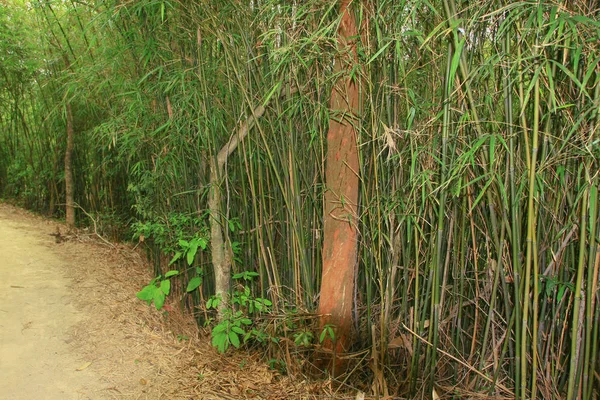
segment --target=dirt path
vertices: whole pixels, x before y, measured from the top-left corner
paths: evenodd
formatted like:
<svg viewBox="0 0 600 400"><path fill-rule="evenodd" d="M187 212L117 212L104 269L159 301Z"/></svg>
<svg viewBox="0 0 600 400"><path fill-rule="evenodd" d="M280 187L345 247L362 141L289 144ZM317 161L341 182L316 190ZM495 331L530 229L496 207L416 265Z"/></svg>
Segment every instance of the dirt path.
<svg viewBox="0 0 600 400"><path fill-rule="evenodd" d="M82 313L73 306L73 297L68 291L67 265L51 249L51 237L34 230L29 224L13 219L4 206L0 211L0 274L2 283L0 294L0 392L5 399L36 399L43 393L46 399L75 399L96 398L103 388L95 370L88 368L78 371L82 363L70 350L68 343L72 340L67 331L83 319Z"/></svg>
<svg viewBox="0 0 600 400"><path fill-rule="evenodd" d="M42 399L207 399L313 399L318 391L289 377L279 377L257 356L238 351L221 357L210 347L208 338L200 333L192 318L181 316L175 303L170 303L175 311L168 313L158 312L135 297L136 292L152 278L138 254L125 246L105 244L86 234L73 235L58 243L52 235L59 228L64 235L65 227L57 222L33 215L15 207L0 203L0 398L8 400Z"/></svg>

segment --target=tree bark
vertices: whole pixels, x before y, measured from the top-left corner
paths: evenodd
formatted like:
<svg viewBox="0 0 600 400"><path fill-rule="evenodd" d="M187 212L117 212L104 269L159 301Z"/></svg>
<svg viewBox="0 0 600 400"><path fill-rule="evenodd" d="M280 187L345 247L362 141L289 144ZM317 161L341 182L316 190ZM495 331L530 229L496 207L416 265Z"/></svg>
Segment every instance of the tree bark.
<svg viewBox="0 0 600 400"><path fill-rule="evenodd" d="M70 230L75 227L74 191L72 165L72 155L74 143L74 133L72 111L70 102L67 99L66 110L66 116L67 124L66 122L67 143L64 161L65 165L65 183L66 205L66 223Z"/></svg>
<svg viewBox="0 0 600 400"><path fill-rule="evenodd" d="M228 157L233 153L239 144L248 134L250 129L257 119L261 117L266 110L262 105L253 109L253 115L248 118L240 127L238 131L231 137L226 145L220 150L215 159L211 160L210 169L210 187L208 204L210 215L211 239L211 252L215 283L215 295L221 298L221 302L218 308L218 319L222 321L225 311L228 306L230 285L231 265L231 253L224 238L223 231L223 226L226 226L226 221L223 221L221 207L221 181L224 171L224 167Z"/></svg>
<svg viewBox="0 0 600 400"><path fill-rule="evenodd" d="M221 148L216 157L211 160L210 167L210 187L208 205L210 216L211 238L211 252L215 283L215 294L222 300L218 309L218 319L221 321L228 306L232 258L232 254L227 242L224 237L223 231L228 225L222 218L221 203L221 182L224 172L224 168L228 158L236 149L243 139L249 134L250 130L257 120L265 114L265 106L256 106L251 114L240 126L237 132L232 135L225 146ZM285 95L290 96L298 91L298 87L287 87Z"/></svg>
<svg viewBox="0 0 600 400"><path fill-rule="evenodd" d="M334 70L336 74L343 74L332 90L330 106L331 116L327 139L327 149L325 175L326 185L324 212L324 221L323 266L319 310L321 331L328 325L334 325L335 338L326 340L323 345L326 350L332 351L332 356L328 356L323 360L334 374L341 373L345 363L335 356L349 349L352 323L352 306L357 258L357 213L359 177L358 178L359 165L356 122L359 112L360 100L357 82L352 80L349 75L354 66L358 64L356 49L357 28L355 19L349 7L350 0L341 0L340 5L341 23L338 30L338 48L339 54L335 61Z"/></svg>

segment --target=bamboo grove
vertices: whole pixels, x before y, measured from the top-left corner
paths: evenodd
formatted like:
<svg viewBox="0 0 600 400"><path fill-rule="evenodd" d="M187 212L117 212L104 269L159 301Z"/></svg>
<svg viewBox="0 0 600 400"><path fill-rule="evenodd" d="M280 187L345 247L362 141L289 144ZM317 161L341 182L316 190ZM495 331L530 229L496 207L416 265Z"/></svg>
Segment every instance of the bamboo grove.
<svg viewBox="0 0 600 400"><path fill-rule="evenodd" d="M360 110L351 123L357 133L359 200L349 221L358 232L353 294L351 347L346 354L345 385L367 381L374 395L412 395L434 391L456 399L473 391L501 398L596 399L600 386L598 179L600 148L600 8L594 1L355 0L349 3L317 0L179 1L174 0L0 1L0 197L55 217L65 218L65 156L68 124L73 130L72 174L75 215L80 226L89 225L107 239L133 240L148 251L157 275L174 268L180 271L182 306L194 313L201 325L215 316L203 306L215 292L209 202L218 207L222 237L234 274L252 271L251 293L272 302L272 309L252 322L272 339L256 344L288 374L305 373L320 345L315 317L322 283L328 127L341 117L330 110L332 90L339 79L347 79L359 88ZM356 58L339 67L347 49L337 46L342 4L349 5L358 33L347 38L356 48ZM192 261L172 257L195 238L204 242ZM183 296L185 284L196 275L204 278L201 290ZM293 336L314 331L310 346L298 346ZM236 145L216 168L219 151L237 137Z"/></svg>

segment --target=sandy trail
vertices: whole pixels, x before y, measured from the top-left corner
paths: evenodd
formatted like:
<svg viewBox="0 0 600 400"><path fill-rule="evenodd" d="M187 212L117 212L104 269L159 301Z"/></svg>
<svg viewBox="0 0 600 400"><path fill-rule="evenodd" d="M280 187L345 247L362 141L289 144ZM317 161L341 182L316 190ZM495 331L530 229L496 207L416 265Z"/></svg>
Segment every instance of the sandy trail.
<svg viewBox="0 0 600 400"><path fill-rule="evenodd" d="M75 324L81 321L82 313L73 306L73 295L69 290L68 263L56 255L51 249L54 244L54 239L22 220L16 220L5 206L0 211L0 274L1 280L0 303L0 392L5 399L77 399L98 398L103 387L97 374L89 368L78 371L84 365L71 351L69 344L72 340L68 332Z"/></svg>
<svg viewBox="0 0 600 400"><path fill-rule="evenodd" d="M4 400L55 399L173 399L197 397L199 372L194 360L200 350L212 353L200 337L192 319L173 313L167 316L152 309L135 297L136 291L149 281L150 277L138 254L123 246L102 244L92 239L92 235L65 236L66 228L60 223L31 214L15 207L0 203L0 398ZM52 235L59 228L63 233L64 241L57 242Z"/></svg>
<svg viewBox="0 0 600 400"><path fill-rule="evenodd" d="M270 399L314 399L307 392L306 383L300 384L290 377L279 377L267 367L259 354L250 354L242 351L219 355L209 344L210 339L200 333L193 318L178 311L177 303L182 293L172 293L168 300L171 312L157 311L136 298L135 294L152 278L138 253L123 245L113 245L102 242L90 234L71 235L58 244L52 235L59 228L64 236L65 225L32 214L0 202L0 400L59 399Z"/></svg>

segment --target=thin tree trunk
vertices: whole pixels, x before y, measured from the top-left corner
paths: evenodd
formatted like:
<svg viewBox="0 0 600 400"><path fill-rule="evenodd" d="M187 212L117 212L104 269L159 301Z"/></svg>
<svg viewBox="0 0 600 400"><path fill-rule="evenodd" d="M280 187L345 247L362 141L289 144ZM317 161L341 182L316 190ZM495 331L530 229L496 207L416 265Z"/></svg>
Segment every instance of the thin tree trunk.
<svg viewBox="0 0 600 400"><path fill-rule="evenodd" d="M226 257L225 240L224 242L222 227L222 215L220 207L221 203L220 173L217 161L211 159L210 172L210 187L208 205L210 213L211 242L211 252L215 283L215 295L222 300L218 308L218 319L222 320L223 314L227 307L228 300L231 263Z"/></svg>
<svg viewBox="0 0 600 400"><path fill-rule="evenodd" d="M224 168L228 158L236 149L243 139L248 135L250 130L257 120L262 117L265 112L265 106L257 106L249 117L242 123L237 132L232 135L226 145L221 148L216 157L210 164L210 187L208 205L210 216L211 238L211 251L215 282L215 295L221 298L221 302L218 308L218 319L222 320L224 313L228 306L232 258L232 254L223 233L227 226L226 221L222 220L221 201L221 182L224 172ZM290 96L299 90L295 87L288 87L284 94Z"/></svg>
<svg viewBox="0 0 600 400"><path fill-rule="evenodd" d="M67 101L66 108L66 116L67 122L66 126L67 136L67 143L64 162L65 162L65 182L66 204L66 221L67 225L71 230L75 225L74 192L72 165L72 155L74 139L74 133L72 111L70 102Z"/></svg>
<svg viewBox="0 0 600 400"><path fill-rule="evenodd" d="M341 372L345 363L334 355L348 350L352 323L352 305L357 257L357 212L359 179L358 174L359 166L356 124L360 101L357 83L348 76L354 65L358 65L355 40L357 33L356 21L349 7L350 0L341 0L340 5L341 23L338 30L338 43L340 55L335 60L335 73L344 72L345 76L338 81L332 91L330 104L331 116L327 140L327 150L325 174L326 183L324 221L323 267L319 309L321 331L328 325L334 325L335 339L324 342L324 348L333 351L333 357L325 360L333 369L334 374Z"/></svg>
<svg viewBox="0 0 600 400"><path fill-rule="evenodd" d="M236 149L239 144L248 134L250 129L256 120L264 114L265 109L262 105L254 109L253 114L240 127L238 131L232 136L228 142L219 152L215 160L212 160L210 166L210 189L208 203L210 215L211 239L211 251L215 282L215 292L216 296L221 298L221 302L218 308L218 319L221 320L228 305L231 269L231 253L228 248L223 233L223 226L226 226L226 222L222 220L221 203L221 181L224 171L224 167L228 157Z"/></svg>
<svg viewBox="0 0 600 400"><path fill-rule="evenodd" d="M54 184L53 182L49 182L49 193L50 197L49 201L48 214L49 217L53 217L55 210L55 194L53 186Z"/></svg>

